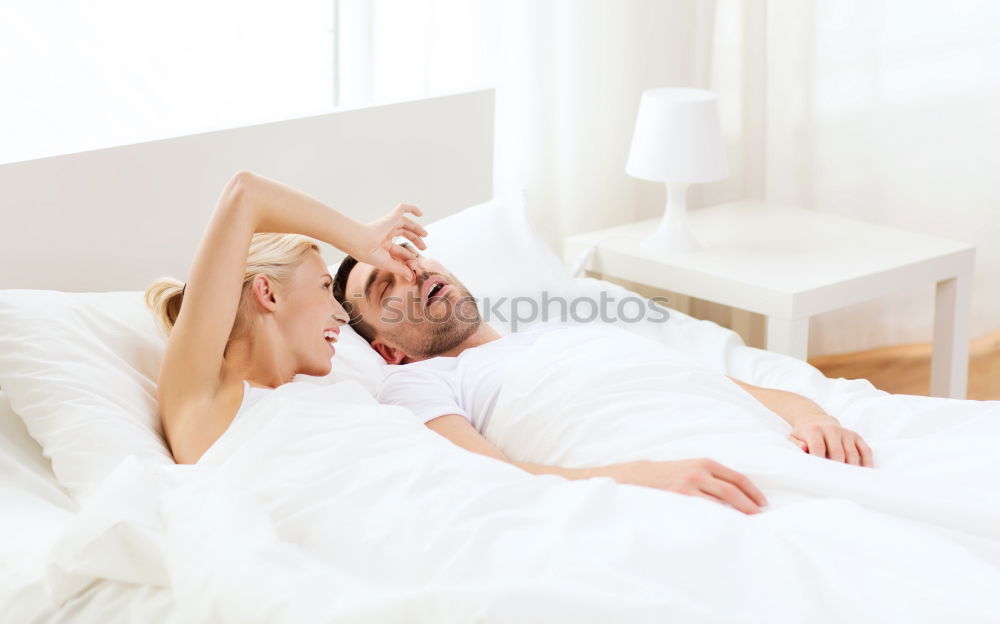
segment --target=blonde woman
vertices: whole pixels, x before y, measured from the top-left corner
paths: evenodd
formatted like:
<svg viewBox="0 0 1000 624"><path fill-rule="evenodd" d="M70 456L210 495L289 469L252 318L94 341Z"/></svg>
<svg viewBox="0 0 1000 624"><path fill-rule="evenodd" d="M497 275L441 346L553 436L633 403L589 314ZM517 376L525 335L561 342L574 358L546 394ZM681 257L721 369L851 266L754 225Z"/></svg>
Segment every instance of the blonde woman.
<svg viewBox="0 0 1000 624"><path fill-rule="evenodd" d="M426 231L407 214L423 215L418 208L402 203L384 217L365 225L306 195L277 182L246 172L237 172L224 188L201 240L186 284L162 278L148 288L145 299L169 334L157 388L159 413L169 448L177 463L195 463L245 408L261 394L291 380L296 374L323 375L329 373L337 335L349 316L332 296L332 280L313 237L412 282L413 274L410 264L416 254L392 241L401 235L423 250Z"/></svg>

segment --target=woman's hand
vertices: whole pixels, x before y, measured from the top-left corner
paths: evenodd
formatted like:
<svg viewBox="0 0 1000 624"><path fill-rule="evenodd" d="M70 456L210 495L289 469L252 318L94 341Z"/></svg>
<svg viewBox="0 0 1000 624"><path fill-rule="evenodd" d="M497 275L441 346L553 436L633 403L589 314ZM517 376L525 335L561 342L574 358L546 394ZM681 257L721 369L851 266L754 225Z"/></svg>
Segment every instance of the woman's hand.
<svg viewBox="0 0 1000 624"><path fill-rule="evenodd" d="M762 492L745 476L710 459L698 459L667 461L639 461L613 465L607 468L607 475L622 483L651 487L704 498L718 502L726 503L747 514L760 513L760 507L768 505Z"/></svg>
<svg viewBox="0 0 1000 624"><path fill-rule="evenodd" d="M415 278L409 262L417 257L415 253L399 244L393 242L395 238L401 236L406 238L421 250L427 249L422 237L427 235L427 231L420 225L406 215L410 213L422 217L422 211L415 206L402 203L386 215L364 226L362 238L355 247L355 252L351 254L360 261L370 264L380 269L388 270L411 282Z"/></svg>
<svg viewBox="0 0 1000 624"><path fill-rule="evenodd" d="M788 437L804 451L816 456L865 467L873 467L872 453L870 448L857 432L843 428L836 419L829 417L802 421L794 425Z"/></svg>

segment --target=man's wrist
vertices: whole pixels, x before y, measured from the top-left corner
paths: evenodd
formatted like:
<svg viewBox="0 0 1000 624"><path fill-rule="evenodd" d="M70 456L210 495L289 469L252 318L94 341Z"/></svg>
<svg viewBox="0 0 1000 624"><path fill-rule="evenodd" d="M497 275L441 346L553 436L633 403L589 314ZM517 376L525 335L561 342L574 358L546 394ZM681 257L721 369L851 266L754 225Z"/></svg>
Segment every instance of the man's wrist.
<svg viewBox="0 0 1000 624"><path fill-rule="evenodd" d="M547 474L554 474L572 480L587 479L602 476L612 476L607 467L583 468L567 468L545 464L540 464L532 462L511 462L516 466L532 474L538 475Z"/></svg>
<svg viewBox="0 0 1000 624"><path fill-rule="evenodd" d="M839 421L831 415L820 409L816 409L798 413L791 417L789 421L792 427L810 423L828 423L839 424Z"/></svg>

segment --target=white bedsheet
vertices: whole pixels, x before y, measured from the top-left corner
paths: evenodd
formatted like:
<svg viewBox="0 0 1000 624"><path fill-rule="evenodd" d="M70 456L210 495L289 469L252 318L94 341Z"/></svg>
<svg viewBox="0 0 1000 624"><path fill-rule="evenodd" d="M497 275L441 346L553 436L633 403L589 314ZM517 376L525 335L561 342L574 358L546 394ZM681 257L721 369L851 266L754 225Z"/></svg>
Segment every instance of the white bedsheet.
<svg viewBox="0 0 1000 624"><path fill-rule="evenodd" d="M403 409L377 405L355 381L330 386L284 385L242 415L196 466L155 467L125 462L64 529L33 592L43 585L57 603L74 599L98 578L143 589L153 607L163 608L163 594L169 588L171 622L290 622L334 620L459 622L640 621L782 621L987 620L997 614L996 589L1000 584L997 501L949 494L942 479L923 488L900 472L838 465L774 443L765 453L731 454L770 497L770 510L753 517L706 500L644 488L619 486L606 478L572 483L557 477L532 477L507 464L465 453L420 425ZM721 428L734 441L752 432L704 409L706 431ZM902 466L910 459L875 442L880 461ZM855 501L854 492L888 498L881 507ZM921 411L922 423L951 416L942 409ZM971 432L977 419L971 415L963 424Z"/></svg>
<svg viewBox="0 0 1000 624"><path fill-rule="evenodd" d="M179 622L422 621L432 622L809 621L995 621L1000 613L1000 548L996 440L1000 439L1000 403L889 395L862 381L828 380L803 362L742 346L735 333L676 314L671 324L627 328L668 343L703 367L763 385L797 390L814 399L871 442L877 468L860 468L808 456L783 439L787 428L733 383L702 370L679 373L663 386L679 404L673 419L632 420L634 427L607 427L609 409L593 409L586 426L558 430L575 441L571 450L558 441L541 411L520 410L504 429L491 432L500 442L521 436L533 457L582 463L705 453L749 475L768 495L770 507L753 517L711 501L596 479L584 482L531 476L509 465L465 452L427 430L401 408L380 406L354 381L324 387L301 383L284 385L243 414L196 466L153 467L126 461L79 512L42 470L32 478L27 456L3 464L3 527L18 527L24 540L0 540L0 621L126 621L138 619ZM547 408L568 410L587 396L568 393L571 376L553 374ZM532 379L526 366L524 380L513 380L498 409L509 410ZM675 440L681 426L688 441Z"/></svg>

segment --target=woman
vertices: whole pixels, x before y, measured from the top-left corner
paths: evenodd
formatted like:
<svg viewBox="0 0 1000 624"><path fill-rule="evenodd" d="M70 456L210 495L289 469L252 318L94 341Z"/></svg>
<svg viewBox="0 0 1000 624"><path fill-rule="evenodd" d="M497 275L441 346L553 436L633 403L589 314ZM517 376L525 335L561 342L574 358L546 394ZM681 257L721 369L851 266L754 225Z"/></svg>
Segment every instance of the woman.
<svg viewBox="0 0 1000 624"><path fill-rule="evenodd" d="M169 334L157 388L159 413L169 448L177 463L196 463L254 396L292 380L296 374L323 375L329 373L337 335L349 316L332 296L332 279L312 237L328 243L356 257L411 281L413 252L392 241L400 235L424 250L425 229L406 215L423 215L418 208L402 203L384 217L365 225L302 193L274 181L246 172L237 172L224 188L201 240L186 285L171 279L159 279L146 291L146 301Z"/></svg>

